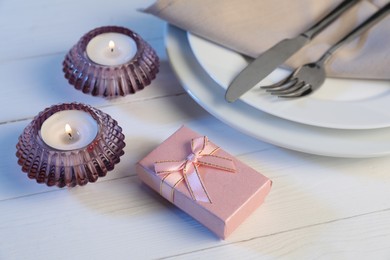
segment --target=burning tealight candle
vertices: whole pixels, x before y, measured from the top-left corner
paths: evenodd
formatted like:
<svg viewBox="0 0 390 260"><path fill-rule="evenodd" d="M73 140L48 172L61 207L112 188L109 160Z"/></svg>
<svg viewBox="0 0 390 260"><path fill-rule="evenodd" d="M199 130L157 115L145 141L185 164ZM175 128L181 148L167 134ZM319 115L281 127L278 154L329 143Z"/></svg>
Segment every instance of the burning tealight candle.
<svg viewBox="0 0 390 260"><path fill-rule="evenodd" d="M42 139L48 146L58 150L71 150L80 149L89 145L95 138L98 132L98 126L96 120L94 120L90 114L86 112L78 110L63 110L65 111L60 111L47 118L43 123L40 132Z"/></svg>
<svg viewBox="0 0 390 260"><path fill-rule="evenodd" d="M124 27L110 26L105 26L94 29L83 36L71 49L66 56L63 65L63 70L66 78L76 89L88 94L110 98L120 96L125 96L129 94L133 94L143 89L152 82L158 72L159 63L159 59L154 49L136 33Z"/></svg>
<svg viewBox="0 0 390 260"><path fill-rule="evenodd" d="M135 41L130 37L126 35L121 33L110 32L100 34L90 40L86 48L86 52L88 57L94 62L101 65L112 66L124 64L130 61L134 57L137 52L137 46Z"/></svg>
<svg viewBox="0 0 390 260"><path fill-rule="evenodd" d="M120 162L120 158L124 153L123 149L125 145L122 129L115 120L105 113L90 106L78 103L65 103L51 106L38 114L26 127L20 137L16 146L17 150L18 164L22 166L22 171L27 173L28 177L35 180L39 183L45 183L49 186L68 187L79 185L84 185L106 175L108 171L113 170L115 165Z"/></svg>

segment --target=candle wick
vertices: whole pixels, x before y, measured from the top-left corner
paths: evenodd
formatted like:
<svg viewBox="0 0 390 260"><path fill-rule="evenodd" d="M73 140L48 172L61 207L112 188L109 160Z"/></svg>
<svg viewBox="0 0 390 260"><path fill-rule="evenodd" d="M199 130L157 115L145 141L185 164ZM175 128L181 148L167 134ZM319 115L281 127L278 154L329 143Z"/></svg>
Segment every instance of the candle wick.
<svg viewBox="0 0 390 260"><path fill-rule="evenodd" d="M73 138L72 134L70 133L68 133L69 137L69 140L72 140Z"/></svg>

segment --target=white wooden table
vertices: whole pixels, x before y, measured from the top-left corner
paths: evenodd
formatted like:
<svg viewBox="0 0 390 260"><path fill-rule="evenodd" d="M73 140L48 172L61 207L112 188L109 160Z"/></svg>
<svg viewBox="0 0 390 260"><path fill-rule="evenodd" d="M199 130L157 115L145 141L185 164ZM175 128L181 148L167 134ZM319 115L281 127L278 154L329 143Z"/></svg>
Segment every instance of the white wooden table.
<svg viewBox="0 0 390 260"><path fill-rule="evenodd" d="M140 13L136 9L148 6L152 1L130 0L105 1L43 0L28 1L0 0L0 188L0 259L95 259L214 258L269 259L277 258L298 259L390 259L390 158L347 159L316 156L283 149L248 137L217 120L194 102L182 88L172 72L164 49L163 36L164 23L156 18ZM190 217L171 205L141 183L135 173L135 163L183 124L208 136L222 147L274 181L274 186L265 203L225 241L220 240ZM70 189L49 188L27 178L17 163L15 144L23 129L39 111L54 104L73 101L87 103L108 113L120 123L126 136L125 155L115 169L96 183ZM118 25L130 28L137 32L155 48L161 58L161 70L153 84L137 94L109 101L82 94L67 83L63 76L61 63L66 53L85 32L102 25Z"/></svg>

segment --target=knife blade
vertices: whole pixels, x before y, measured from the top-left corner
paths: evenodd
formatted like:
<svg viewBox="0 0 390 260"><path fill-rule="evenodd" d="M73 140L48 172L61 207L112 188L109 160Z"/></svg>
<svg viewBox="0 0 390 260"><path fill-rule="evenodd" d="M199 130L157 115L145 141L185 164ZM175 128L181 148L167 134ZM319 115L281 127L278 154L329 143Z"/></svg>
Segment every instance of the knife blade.
<svg viewBox="0 0 390 260"><path fill-rule="evenodd" d="M282 64L290 57L305 45L310 39L302 35L300 35L291 39L285 39L278 43L255 59L254 61L242 70L237 77L233 79L228 88L226 93L225 98L228 102L234 102L238 98L261 82L261 81L281 64Z"/></svg>
<svg viewBox="0 0 390 260"><path fill-rule="evenodd" d="M335 20L343 13L359 1L360 0L344 0L317 23L305 32L293 38L283 40L266 51L259 56L236 76L230 84L225 94L225 99L229 102L234 102L245 93L260 83L263 79L305 45Z"/></svg>

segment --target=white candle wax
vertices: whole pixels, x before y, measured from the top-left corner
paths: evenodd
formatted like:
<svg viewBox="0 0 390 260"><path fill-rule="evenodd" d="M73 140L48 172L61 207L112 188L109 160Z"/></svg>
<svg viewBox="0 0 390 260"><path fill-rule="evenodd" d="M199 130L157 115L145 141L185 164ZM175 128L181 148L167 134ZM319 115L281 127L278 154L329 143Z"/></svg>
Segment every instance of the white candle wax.
<svg viewBox="0 0 390 260"><path fill-rule="evenodd" d="M121 65L131 60L135 56L137 49L136 42L130 37L124 34L118 33L104 33L98 35L90 40L86 48L86 52L88 57L94 62L98 64L109 66Z"/></svg>
<svg viewBox="0 0 390 260"><path fill-rule="evenodd" d="M89 145L94 139L98 132L98 125L95 119L87 112L76 110L66 110L55 113L44 121L41 127L40 134L43 141L49 146L58 150L73 150L83 148Z"/></svg>

